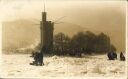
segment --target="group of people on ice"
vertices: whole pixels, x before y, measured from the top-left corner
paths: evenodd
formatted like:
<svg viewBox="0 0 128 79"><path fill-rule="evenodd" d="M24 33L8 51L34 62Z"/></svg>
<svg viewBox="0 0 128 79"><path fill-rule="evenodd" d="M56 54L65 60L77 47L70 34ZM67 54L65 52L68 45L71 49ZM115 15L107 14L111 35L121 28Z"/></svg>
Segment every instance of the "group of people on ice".
<svg viewBox="0 0 128 79"><path fill-rule="evenodd" d="M32 53L32 56L30 56L34 58L34 61L31 63L29 64L32 65L40 66L44 65L43 60L43 53L46 52L46 48L44 47L42 47L40 51ZM109 53L108 51L107 56L109 60L113 60L117 59L117 53L113 51L110 52ZM125 61L125 57L123 53L121 51L120 55L120 59L121 61Z"/></svg>
<svg viewBox="0 0 128 79"><path fill-rule="evenodd" d="M43 60L43 54L45 51L45 47L42 47L40 51L36 52L33 52L31 57L35 58L33 59L35 60L31 63L29 64L32 65L40 66L44 65Z"/></svg>
<svg viewBox="0 0 128 79"><path fill-rule="evenodd" d="M113 60L117 59L117 53L113 51L109 52L107 55L109 60ZM123 53L121 51L120 55L120 59L121 61L125 61L125 57Z"/></svg>

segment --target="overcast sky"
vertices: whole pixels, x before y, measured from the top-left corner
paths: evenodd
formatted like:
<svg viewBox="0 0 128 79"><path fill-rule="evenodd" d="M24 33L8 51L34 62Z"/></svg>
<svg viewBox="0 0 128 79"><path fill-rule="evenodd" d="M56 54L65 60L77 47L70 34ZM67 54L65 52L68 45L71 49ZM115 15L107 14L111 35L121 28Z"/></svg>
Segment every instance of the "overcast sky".
<svg viewBox="0 0 128 79"><path fill-rule="evenodd" d="M113 13L113 11L117 11L119 13L124 14L125 12L125 1L91 1L83 0L85 1L79 0L81 1L71 0L53 0L55 1L49 0L45 0L46 10L47 11L49 16L48 18L52 20L54 20L60 17L65 16L67 17L65 18L67 21L71 21L74 22L82 19L85 18L85 19L91 16L95 18L97 18L97 12L99 13L101 11L101 12L106 11L103 13L102 14L106 15L107 13L105 12L110 11ZM3 20L10 20L26 18L34 18L41 19L41 13L39 12L43 11L44 3L43 5L43 0L11 0L2 0L0 5L0 9L2 13L0 13L2 15L1 18ZM99 18L100 14L98 16ZM83 22L79 23L80 24ZM109 12L108 14L110 14ZM113 14L112 15L113 17Z"/></svg>
<svg viewBox="0 0 128 79"><path fill-rule="evenodd" d="M114 41L116 46L116 43L119 47L123 47L124 49L125 41L125 29L126 7L126 1L124 0L102 0L80 0L53 0L46 0L44 1L45 3L46 11L48 16L48 20L50 20L54 21L61 17L66 16L61 21L70 23L74 24L87 28L95 29L99 31L105 32L109 34L112 34L112 32L114 36L118 36L118 41L115 41L115 39L113 39L113 43ZM34 19L41 20L41 13L44 9L44 6L43 0L5 0L1 0L0 5L0 20L5 21L11 21L19 19L22 19L35 20L35 22L39 23L39 21L37 21ZM121 43L120 41L121 39Z"/></svg>

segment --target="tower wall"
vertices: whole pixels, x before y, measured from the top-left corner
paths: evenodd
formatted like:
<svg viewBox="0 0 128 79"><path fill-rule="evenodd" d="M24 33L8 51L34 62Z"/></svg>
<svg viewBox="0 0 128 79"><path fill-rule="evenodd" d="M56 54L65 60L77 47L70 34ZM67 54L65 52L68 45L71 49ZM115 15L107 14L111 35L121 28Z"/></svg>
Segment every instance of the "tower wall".
<svg viewBox="0 0 128 79"><path fill-rule="evenodd" d="M45 46L45 47L48 51L48 52L52 51L53 47L53 32L54 28L52 27L54 27L54 23L50 21L47 21L46 18L46 12L42 12L42 21L40 22L41 28L41 47L44 46Z"/></svg>

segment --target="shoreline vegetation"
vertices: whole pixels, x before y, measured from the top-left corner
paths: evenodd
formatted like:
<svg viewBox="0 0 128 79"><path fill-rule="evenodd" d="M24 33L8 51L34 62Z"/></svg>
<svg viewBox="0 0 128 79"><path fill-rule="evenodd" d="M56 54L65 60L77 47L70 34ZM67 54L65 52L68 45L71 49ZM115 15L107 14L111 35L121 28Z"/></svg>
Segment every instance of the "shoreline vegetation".
<svg viewBox="0 0 128 79"><path fill-rule="evenodd" d="M70 55L72 56L78 54L85 54L83 55L89 54L87 55L96 54L94 55L99 54L105 54L111 51L116 51L116 50L115 46L111 44L111 40L109 36L103 33L101 33L97 35L90 31L82 31L75 34L71 39L67 34L66 36L63 32L62 34L61 32L55 35L54 34L53 45L53 51L52 51L49 53L44 53L47 55L51 55L66 56ZM39 51L40 49L40 44L39 42L36 44L34 44L29 47L24 48L10 49L12 48L8 49L3 49L3 53L6 54L31 54L33 52Z"/></svg>

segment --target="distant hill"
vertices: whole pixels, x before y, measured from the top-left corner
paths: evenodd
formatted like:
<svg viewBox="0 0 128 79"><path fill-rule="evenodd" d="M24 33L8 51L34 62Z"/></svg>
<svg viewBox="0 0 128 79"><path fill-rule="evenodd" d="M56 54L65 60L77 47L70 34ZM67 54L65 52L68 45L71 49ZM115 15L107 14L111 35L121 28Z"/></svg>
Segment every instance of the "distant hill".
<svg viewBox="0 0 128 79"><path fill-rule="evenodd" d="M35 40L39 39L40 33L40 31L39 26L34 26L36 25L32 24L34 22L27 20L25 20L21 19L23 20L19 20L8 22L3 22L3 26L2 31L3 37L2 35L3 39L2 37L3 43L2 41L3 45L2 43L3 47L3 49L7 49L16 48L25 47L35 42Z"/></svg>
<svg viewBox="0 0 128 79"><path fill-rule="evenodd" d="M3 49L8 50L6 49L10 49L23 48L29 46L40 41L40 26L35 24L35 22L30 20L22 19L17 20L8 22L3 22L2 27L3 25L2 30L2 38L3 36L2 41L3 41L2 44ZM70 23L64 22L65 23L55 24L54 30L54 34L56 34L60 32L62 32L70 36L70 37L77 33L77 32L82 31L86 31L88 30L98 34L98 33L103 32L111 37L112 43L116 46L119 51L122 50L124 50L125 38L124 33L126 32L124 31L116 29L118 28L113 28L107 27L103 29L98 28L100 27L92 28L88 27L90 26L78 26L80 25Z"/></svg>

